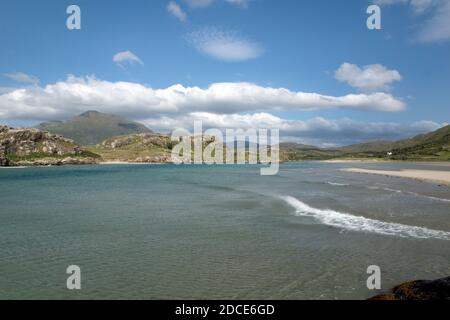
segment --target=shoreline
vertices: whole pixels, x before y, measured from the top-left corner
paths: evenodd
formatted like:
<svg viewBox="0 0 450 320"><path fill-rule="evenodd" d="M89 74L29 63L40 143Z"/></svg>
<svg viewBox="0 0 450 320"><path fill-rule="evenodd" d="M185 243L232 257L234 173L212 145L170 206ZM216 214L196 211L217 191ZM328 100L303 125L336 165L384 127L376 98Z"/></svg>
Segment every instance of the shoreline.
<svg viewBox="0 0 450 320"><path fill-rule="evenodd" d="M110 161L112 162L100 162L94 163L72 164L50 165L36 165L22 166L24 165L18 166L0 166L0 169L17 169L38 168L61 167L70 166L95 166L116 165L168 165L173 163L167 162L156 163L136 162Z"/></svg>
<svg viewBox="0 0 450 320"><path fill-rule="evenodd" d="M102 161L104 162L99 162L93 165L162 165L171 164L171 162L159 162L161 163L156 162L152 163L153 162L135 162L117 161Z"/></svg>
<svg viewBox="0 0 450 320"><path fill-rule="evenodd" d="M385 160L379 159L381 160L373 159L332 159L330 160L318 160L318 162L327 163L334 163L338 164L340 163L344 164L349 163L362 163L362 164L366 163L370 164L377 163L389 163L410 164L433 165L436 166L449 166L450 168L450 161L423 161L405 160L407 161L399 160Z"/></svg>
<svg viewBox="0 0 450 320"><path fill-rule="evenodd" d="M379 175L383 176L390 177L404 178L411 179L423 182L433 183L441 185L445 185L450 187L450 171L426 170L409 169L405 169L397 171L381 170L366 169L356 168L347 168L338 170L338 171L342 172L362 174L366 174Z"/></svg>
<svg viewBox="0 0 450 320"><path fill-rule="evenodd" d="M450 161L446 162L447 161L408 161L386 160L364 159L333 159L329 160L308 160L306 161L317 162L327 164L380 164L387 163L410 164L422 165L450 167ZM78 165L82 166L87 165L159 165L174 164L171 162L140 162L130 161L132 162L124 161L98 161L100 162L84 163L75 163L39 165L0 166L0 169L19 169L41 167L53 167L71 165ZM356 173L365 173L382 174L383 170L373 170L354 168L345 168L338 171L354 170L363 171L368 171L366 172L353 172ZM280 164L294 162L305 162L300 160L301 161L292 161L280 162ZM419 171L425 171L436 172L435 170L416 170ZM390 171L386 171L386 176L391 176ZM408 168L401 171L411 171ZM449 183L446 178L443 180L447 183ZM402 175L398 177L407 177ZM422 179L429 180L426 177ZM375 172L367 172L369 171L377 171ZM439 172L446 172L444 171L436 171ZM420 176L419 180L423 178ZM392 171L394 173L398 171Z"/></svg>
<svg viewBox="0 0 450 320"><path fill-rule="evenodd" d="M329 163L383 163L398 162L402 162L400 161L389 160L379 159L332 159L328 160L317 160L318 162Z"/></svg>

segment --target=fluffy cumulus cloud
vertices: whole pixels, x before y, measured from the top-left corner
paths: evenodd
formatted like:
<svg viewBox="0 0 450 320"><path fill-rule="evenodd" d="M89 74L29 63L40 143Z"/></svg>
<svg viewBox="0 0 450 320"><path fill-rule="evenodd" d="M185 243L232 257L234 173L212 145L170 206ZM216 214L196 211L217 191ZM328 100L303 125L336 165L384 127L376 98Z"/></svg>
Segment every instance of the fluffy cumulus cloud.
<svg viewBox="0 0 450 320"><path fill-rule="evenodd" d="M186 14L176 2L171 1L167 6L167 11L175 17L182 22L188 21L187 20L187 16Z"/></svg>
<svg viewBox="0 0 450 320"><path fill-rule="evenodd" d="M388 93L352 94L341 96L332 96L315 93L293 91L283 88L265 87L250 83L215 83L206 88L194 87L187 87L177 84L167 88L155 89L138 83L124 82L111 82L98 79L94 77L81 77L69 76L66 80L40 87L32 87L19 89L0 95L0 119L58 119L91 109L96 109L100 111L131 115L135 118L144 118L156 113L169 115L174 114L194 112L208 112L220 114L227 114L247 112L280 111L300 111L334 109L345 109L370 110L392 112L405 110L405 104Z"/></svg>
<svg viewBox="0 0 450 320"><path fill-rule="evenodd" d="M119 52L114 55L113 57L113 61L118 65L122 67L126 65L127 64L134 64L136 63L142 65L144 64L142 60L136 55L133 52L129 51L122 51L124 52Z"/></svg>
<svg viewBox="0 0 450 320"><path fill-rule="evenodd" d="M347 82L351 86L365 91L384 90L389 90L389 85L395 81L400 81L402 78L400 74L397 70L390 70L381 64L368 65L361 68L355 64L343 63L335 73L335 78L340 81Z"/></svg>
<svg viewBox="0 0 450 320"><path fill-rule="evenodd" d="M256 58L262 55L263 49L259 44L243 37L237 32L228 30L224 30L217 28L212 27L208 28L204 28L193 32L187 35L187 39L199 52L219 60L236 62L248 60Z"/></svg>
<svg viewBox="0 0 450 320"><path fill-rule="evenodd" d="M450 0L375 0L374 3L380 5L407 4L411 7L416 15L426 15L424 22L420 24L419 30L417 36L417 40L421 42L441 42L450 40Z"/></svg>
<svg viewBox="0 0 450 320"><path fill-rule="evenodd" d="M3 76L10 79L20 83L26 84L37 85L39 84L39 80L37 77L21 72L18 72L14 73L7 73L3 74Z"/></svg>
<svg viewBox="0 0 450 320"><path fill-rule="evenodd" d="M0 121L23 120L36 120L41 121L66 119L74 115L93 109L103 112L122 115L141 122L155 130L168 133L179 126L191 130L195 120L201 120L205 128L279 128L283 138L305 143L325 146L329 144L342 145L363 141L369 139L396 139L434 130L445 124L424 121L407 124L388 122L361 122L346 118L333 120L318 117L307 120L296 120L284 119L272 113L278 111L283 112L331 109L348 109L388 111L399 111L404 109L404 103L387 93L352 94L343 96L327 96L316 93L297 92L282 88L264 87L249 83L216 83L205 88L176 85L166 88L156 89L138 83L105 81L92 77L81 77L69 76L66 80L44 86L33 86L0 92Z"/></svg>

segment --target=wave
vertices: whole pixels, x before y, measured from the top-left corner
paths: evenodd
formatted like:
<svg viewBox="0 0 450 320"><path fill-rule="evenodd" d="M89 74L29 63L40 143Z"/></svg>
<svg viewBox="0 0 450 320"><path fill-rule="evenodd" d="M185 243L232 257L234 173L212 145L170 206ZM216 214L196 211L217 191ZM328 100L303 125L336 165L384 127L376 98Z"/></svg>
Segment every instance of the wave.
<svg viewBox="0 0 450 320"><path fill-rule="evenodd" d="M425 198L429 200L439 201L444 202L450 202L450 199L441 198L432 196L429 196L421 194L415 192L398 190L399 189L394 189L386 187L368 186L367 187L368 189L375 190L381 190L394 193L401 193L405 194L410 195L421 198Z"/></svg>
<svg viewBox="0 0 450 320"><path fill-rule="evenodd" d="M426 239L431 238L445 240L450 240L450 232L429 229L422 227L412 226L395 223L385 222L360 216L356 216L346 213L339 212L328 209L318 209L310 206L291 196L283 196L279 197L294 208L297 216L302 216L311 217L323 224L339 228L353 231L374 233L392 236L407 237Z"/></svg>
<svg viewBox="0 0 450 320"><path fill-rule="evenodd" d="M441 198L432 196L428 196L420 194L413 192L408 192L407 190L406 194L412 195L418 197L426 198L426 199L439 201L444 202L450 202L450 199Z"/></svg>
<svg viewBox="0 0 450 320"><path fill-rule="evenodd" d="M433 200L444 202L450 202L450 199L438 198L440 197L427 196L411 192L407 192L415 196L424 197L428 199Z"/></svg>
<svg viewBox="0 0 450 320"><path fill-rule="evenodd" d="M326 183L333 186L351 186L348 184L340 183L327 181Z"/></svg>

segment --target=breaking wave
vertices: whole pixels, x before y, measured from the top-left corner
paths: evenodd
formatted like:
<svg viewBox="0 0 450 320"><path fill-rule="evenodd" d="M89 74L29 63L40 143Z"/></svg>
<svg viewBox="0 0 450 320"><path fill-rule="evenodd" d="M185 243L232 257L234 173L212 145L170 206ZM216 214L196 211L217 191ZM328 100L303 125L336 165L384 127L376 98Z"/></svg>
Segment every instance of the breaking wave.
<svg viewBox="0 0 450 320"><path fill-rule="evenodd" d="M450 232L429 229L422 227L412 226L395 223L385 222L373 219L366 218L361 216L357 216L328 209L318 209L310 206L291 196L284 196L279 197L294 208L297 216L311 217L323 224L339 228L353 231L374 233L392 236L407 237L426 239L431 238L445 240L450 240Z"/></svg>

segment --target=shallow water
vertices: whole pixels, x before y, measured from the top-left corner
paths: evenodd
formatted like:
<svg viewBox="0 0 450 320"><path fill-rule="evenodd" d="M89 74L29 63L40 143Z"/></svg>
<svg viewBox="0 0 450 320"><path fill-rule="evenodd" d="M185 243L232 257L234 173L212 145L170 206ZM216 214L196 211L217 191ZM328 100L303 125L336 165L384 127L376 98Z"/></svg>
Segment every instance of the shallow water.
<svg viewBox="0 0 450 320"><path fill-rule="evenodd" d="M366 288L366 270L369 265L379 265L382 271L382 285L385 290L405 280L421 278L433 279L450 275L450 188L406 179L339 172L338 169L347 167L378 168L388 170L404 168L430 168L448 171L448 167L408 164L337 164L313 162L283 164L277 177L261 177L257 166L136 166L128 165L52 167L48 168L0 169L0 299L33 298L155 299L159 298L322 299L363 299L378 293ZM82 273L82 290L73 292L65 289L68 265L80 265Z"/></svg>

